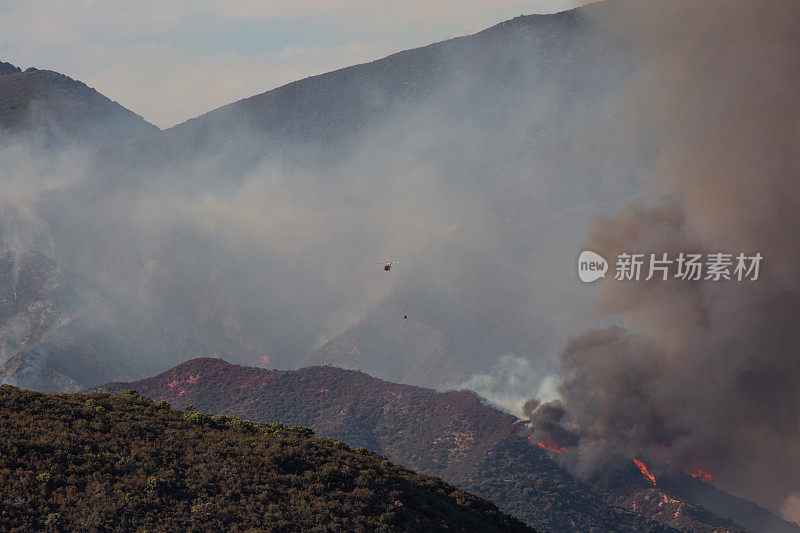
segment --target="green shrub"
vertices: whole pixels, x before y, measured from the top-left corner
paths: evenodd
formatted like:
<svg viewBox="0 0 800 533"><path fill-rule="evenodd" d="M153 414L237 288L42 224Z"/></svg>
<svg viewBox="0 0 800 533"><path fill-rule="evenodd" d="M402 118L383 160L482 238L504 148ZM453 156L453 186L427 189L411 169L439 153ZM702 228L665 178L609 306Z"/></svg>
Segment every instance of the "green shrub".
<svg viewBox="0 0 800 533"><path fill-rule="evenodd" d="M258 426L256 424L248 420L239 419L239 418L234 417L232 422L234 426L238 428L246 431L250 433L254 432Z"/></svg>
<svg viewBox="0 0 800 533"><path fill-rule="evenodd" d="M342 479L341 473L337 467L333 464L327 463L320 468L316 473L319 480L324 483L329 485L334 484Z"/></svg>
<svg viewBox="0 0 800 533"><path fill-rule="evenodd" d="M169 486L169 482L163 478L155 476L150 476L147 480L146 486L146 490L148 495L157 497L162 495L168 492Z"/></svg>
<svg viewBox="0 0 800 533"><path fill-rule="evenodd" d="M204 413L197 411L193 411L185 414L185 418L189 423L206 426L214 423L212 417Z"/></svg>
<svg viewBox="0 0 800 533"><path fill-rule="evenodd" d="M205 503L196 504L191 507L191 513L193 517L199 520L206 520L210 518L213 514L213 504L209 502Z"/></svg>
<svg viewBox="0 0 800 533"><path fill-rule="evenodd" d="M53 528L60 528L64 526L64 521L60 513L51 513L47 515L44 523L46 527Z"/></svg>
<svg viewBox="0 0 800 533"><path fill-rule="evenodd" d="M279 422L277 423L266 423L261 426L262 432L266 435L279 435L284 434L288 431L288 427L284 424Z"/></svg>
<svg viewBox="0 0 800 533"><path fill-rule="evenodd" d="M225 415L220 414L214 415L211 418L215 426L223 428L228 427L232 425L235 419L236 418L230 415Z"/></svg>
<svg viewBox="0 0 800 533"><path fill-rule="evenodd" d="M310 428L303 426L293 426L289 429L297 435L305 437L309 437L314 435L314 431Z"/></svg>

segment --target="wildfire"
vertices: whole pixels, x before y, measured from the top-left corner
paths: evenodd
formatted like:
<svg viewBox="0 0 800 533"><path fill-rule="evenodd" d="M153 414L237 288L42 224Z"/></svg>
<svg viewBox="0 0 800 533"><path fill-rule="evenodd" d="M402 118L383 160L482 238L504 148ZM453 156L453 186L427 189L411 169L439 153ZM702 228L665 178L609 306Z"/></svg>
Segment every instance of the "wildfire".
<svg viewBox="0 0 800 533"><path fill-rule="evenodd" d="M655 477L648 469L645 463L637 458L633 457L634 462L641 472L645 478L649 479L655 487L656 483Z"/></svg>
<svg viewBox="0 0 800 533"><path fill-rule="evenodd" d="M678 461L676 467L680 471L688 475L705 483L711 483L717 476L701 467L696 461L691 463L692 467L686 466L688 463L684 461ZM672 466L672 462L668 458L658 455L657 457L668 465ZM662 442L660 446L662 450L666 450L666 445Z"/></svg>
<svg viewBox="0 0 800 533"><path fill-rule="evenodd" d="M548 436L543 440L539 440L535 439L531 436L528 437L532 443L541 448L555 453L562 453L566 448L559 445Z"/></svg>
<svg viewBox="0 0 800 533"><path fill-rule="evenodd" d="M713 474L698 467L693 473L689 473L689 475L705 483L708 483L712 481L717 477Z"/></svg>

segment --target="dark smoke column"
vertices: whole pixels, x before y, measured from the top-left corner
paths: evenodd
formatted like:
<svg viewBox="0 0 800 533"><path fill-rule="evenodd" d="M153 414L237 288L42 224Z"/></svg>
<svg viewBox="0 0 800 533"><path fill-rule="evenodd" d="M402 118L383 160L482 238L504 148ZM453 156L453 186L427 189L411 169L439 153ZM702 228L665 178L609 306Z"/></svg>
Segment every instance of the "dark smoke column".
<svg viewBox="0 0 800 533"><path fill-rule="evenodd" d="M624 316L624 327L590 331L570 341L561 354L563 381L560 390L570 421L584 431L635 449L661 454L683 465L702 464L716 473L719 486L783 512L787 519L800 521L800 509L791 508L800 493L800 193L800 33L800 2L685 1L617 4L612 17L599 21L612 34L634 39L642 49L641 69L628 87L628 124L656 140L658 151L652 178L665 195L657 206L634 205L612 217L599 219L587 238L586 247L611 259L621 252L670 253L759 252L764 258L759 279L751 282L672 281L615 281L612 274L600 283L599 305L604 314Z"/></svg>

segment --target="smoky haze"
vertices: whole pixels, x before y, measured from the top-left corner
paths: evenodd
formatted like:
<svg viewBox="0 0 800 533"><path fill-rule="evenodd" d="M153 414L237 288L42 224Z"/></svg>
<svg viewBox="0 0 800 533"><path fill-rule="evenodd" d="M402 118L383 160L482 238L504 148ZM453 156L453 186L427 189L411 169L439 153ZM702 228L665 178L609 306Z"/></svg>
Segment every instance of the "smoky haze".
<svg viewBox="0 0 800 533"><path fill-rule="evenodd" d="M607 278L599 288L598 303L603 315L623 317L625 325L589 331L568 341L561 354L562 383L558 389L566 414L561 421L587 435L619 443L632 453L667 458L689 473L700 466L716 475L716 485L784 512L785 518L800 522L797 503L800 486L800 346L797 331L800 309L797 236L800 229L799 133L800 115L800 34L795 23L800 14L797 2L706 1L614 4L614 9L593 11L607 26L622 27L639 43L645 66L624 89L630 99L625 120L644 132L657 124L658 149L650 179L664 194L656 205L634 204L614 215L597 218L584 245L610 259L620 252L670 253L759 252L764 258L760 278L753 282L622 282ZM591 453L587 450L576 469L591 472ZM679 30L665 40L666 28Z"/></svg>
<svg viewBox="0 0 800 533"><path fill-rule="evenodd" d="M402 299L411 320L441 341L448 363L431 370L422 358L413 374L408 369L408 350L425 355L430 346L415 341L388 365L379 353L366 355L362 368L378 376L407 382L426 374L426 386L455 385L475 376L475 387L495 367L501 374L512 360L530 376L518 385L520 396L530 386L551 390L558 346L582 324L588 299L568 269L592 214L650 193L639 180L651 152L616 123L620 101L611 95L635 67L624 41L605 45L597 27L572 12L562 15L520 18L483 33L392 56L383 61L313 78L220 109L165 132L99 149L70 143L8 137L4 143L3 182L25 199L8 203L29 222L24 226L4 221L6 248L40 254L58 264L59 283L73 292L58 295L53 331L68 328L71 333L45 336L48 358L66 346L91 344L91 354L119 361L125 375L158 372L190 357L220 355L234 361L282 368L302 366L311 351L382 309L378 338L405 326L399 304ZM380 266L389 258L400 262L394 271L397 294ZM91 382L116 379L113 368Z"/></svg>

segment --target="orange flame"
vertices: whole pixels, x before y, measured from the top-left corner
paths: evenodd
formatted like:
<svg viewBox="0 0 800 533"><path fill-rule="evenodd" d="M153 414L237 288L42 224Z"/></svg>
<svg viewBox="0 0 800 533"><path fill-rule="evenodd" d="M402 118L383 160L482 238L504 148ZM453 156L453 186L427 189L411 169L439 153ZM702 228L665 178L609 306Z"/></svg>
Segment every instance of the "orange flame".
<svg viewBox="0 0 800 533"><path fill-rule="evenodd" d="M717 476L709 472L698 467L695 472L688 474L691 476L705 483L713 481Z"/></svg>
<svg viewBox="0 0 800 533"><path fill-rule="evenodd" d="M566 448L559 445L548 436L543 440L536 440L531 436L527 437L536 445L543 449L556 453L562 453Z"/></svg>
<svg viewBox="0 0 800 533"><path fill-rule="evenodd" d="M649 479L655 487L656 483L655 477L648 469L644 462L635 457L632 458L634 462L641 472L645 478Z"/></svg>

